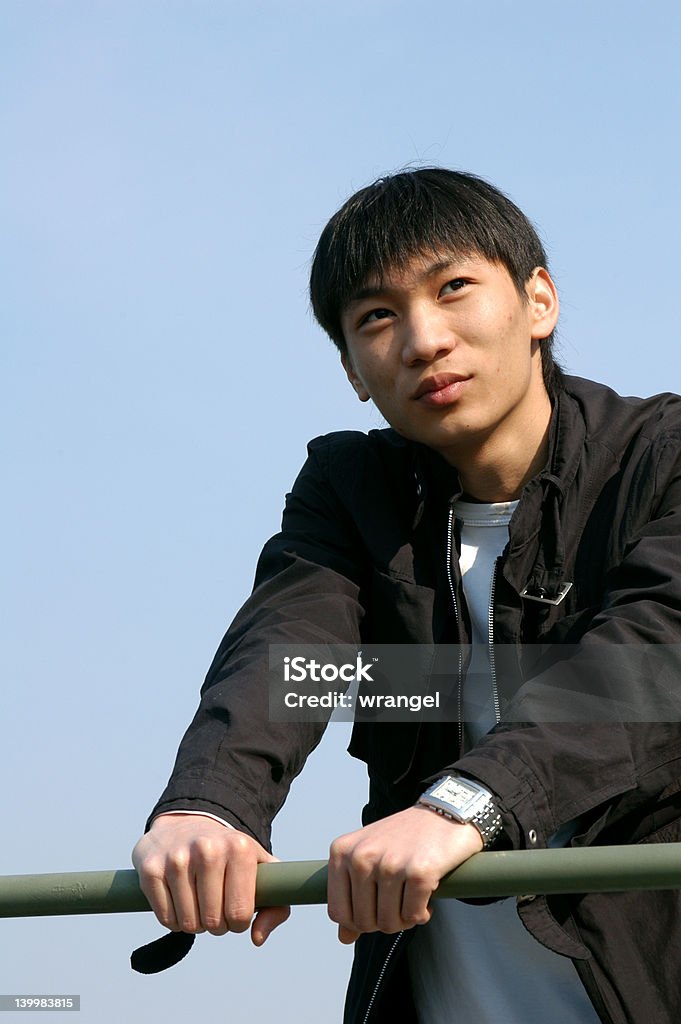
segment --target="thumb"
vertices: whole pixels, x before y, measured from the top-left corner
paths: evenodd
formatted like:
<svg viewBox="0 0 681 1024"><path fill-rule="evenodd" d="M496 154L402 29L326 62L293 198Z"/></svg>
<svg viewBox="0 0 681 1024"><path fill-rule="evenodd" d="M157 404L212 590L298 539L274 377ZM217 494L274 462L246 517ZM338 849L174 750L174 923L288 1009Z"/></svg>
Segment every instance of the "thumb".
<svg viewBox="0 0 681 1024"><path fill-rule="evenodd" d="M259 946L263 945L266 940L276 927L285 922L290 915L290 907L269 907L258 911L252 925L251 932L251 937L254 945Z"/></svg>
<svg viewBox="0 0 681 1024"><path fill-rule="evenodd" d="M251 940L257 947L262 946L272 932L289 918L291 910L287 905L280 907L268 907L260 909L257 913L251 928ZM279 863L281 859L263 850L264 855L260 859L260 863Z"/></svg>

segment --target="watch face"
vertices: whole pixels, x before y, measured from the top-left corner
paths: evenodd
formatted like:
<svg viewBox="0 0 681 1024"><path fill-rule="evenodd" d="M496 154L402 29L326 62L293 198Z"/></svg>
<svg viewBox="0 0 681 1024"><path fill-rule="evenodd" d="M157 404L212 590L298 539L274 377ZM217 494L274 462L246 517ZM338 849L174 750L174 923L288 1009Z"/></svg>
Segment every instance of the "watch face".
<svg viewBox="0 0 681 1024"><path fill-rule="evenodd" d="M459 813L466 815L468 811L480 798L480 790L462 780L448 777L441 780L428 794L434 798L439 799L455 806Z"/></svg>

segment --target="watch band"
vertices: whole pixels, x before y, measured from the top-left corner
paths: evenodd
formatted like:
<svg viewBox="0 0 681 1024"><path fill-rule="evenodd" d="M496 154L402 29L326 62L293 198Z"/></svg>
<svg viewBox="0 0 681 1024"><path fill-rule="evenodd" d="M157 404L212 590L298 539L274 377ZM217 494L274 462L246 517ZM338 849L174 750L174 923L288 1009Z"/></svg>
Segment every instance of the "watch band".
<svg viewBox="0 0 681 1024"><path fill-rule="evenodd" d="M489 808L484 812L480 812L471 819L471 823L477 828L480 833L483 843L483 848L487 849L491 847L498 837L502 830L502 821L501 814L491 798Z"/></svg>

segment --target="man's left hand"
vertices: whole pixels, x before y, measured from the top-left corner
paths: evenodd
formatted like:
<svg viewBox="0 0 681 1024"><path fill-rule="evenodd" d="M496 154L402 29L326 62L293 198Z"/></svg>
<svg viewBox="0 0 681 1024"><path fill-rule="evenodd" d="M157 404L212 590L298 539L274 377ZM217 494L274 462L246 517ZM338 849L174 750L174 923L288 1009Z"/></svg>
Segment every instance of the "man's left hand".
<svg viewBox="0 0 681 1024"><path fill-rule="evenodd" d="M483 848L482 839L474 825L458 823L437 814L425 807L415 806L335 839L330 848L328 887L328 914L339 926L339 940L351 944L363 933L378 931L390 934L428 922L432 913L429 901L441 878Z"/></svg>

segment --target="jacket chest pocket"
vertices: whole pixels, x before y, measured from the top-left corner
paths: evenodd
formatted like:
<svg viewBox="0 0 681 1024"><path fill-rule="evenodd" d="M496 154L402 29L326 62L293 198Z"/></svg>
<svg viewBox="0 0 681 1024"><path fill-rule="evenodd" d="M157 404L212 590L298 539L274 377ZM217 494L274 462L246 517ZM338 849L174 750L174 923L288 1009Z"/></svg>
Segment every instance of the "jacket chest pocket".
<svg viewBox="0 0 681 1024"><path fill-rule="evenodd" d="M393 644L418 643L433 643L435 638L441 637L446 619L446 604L437 599L433 588L421 586L412 581L374 569L372 573L367 606L367 616L363 625L363 635L366 642Z"/></svg>

